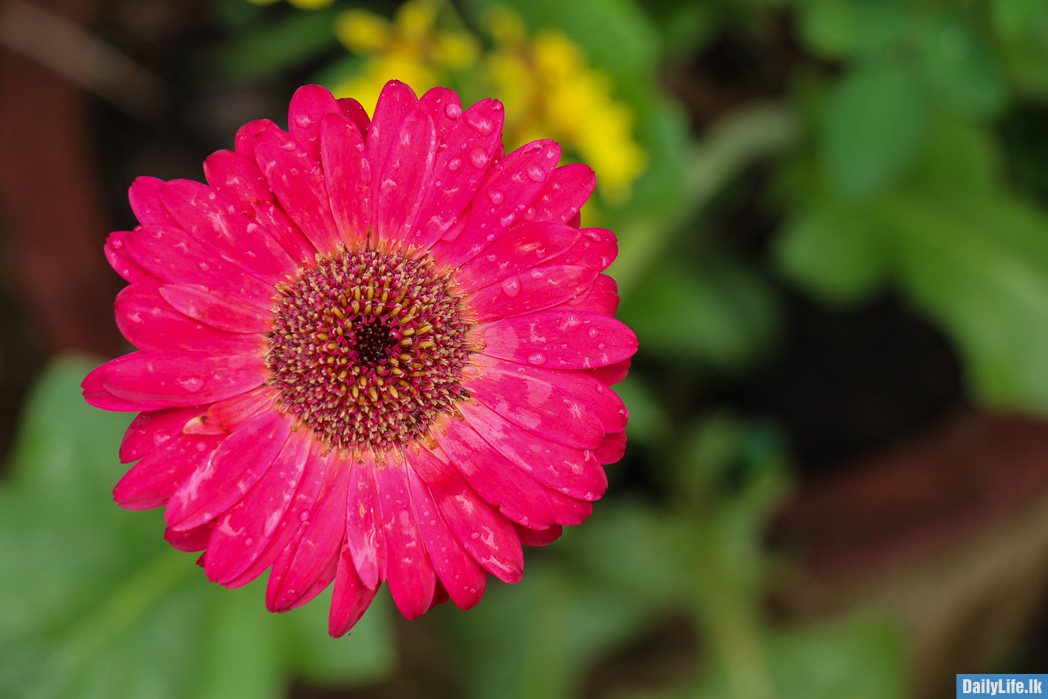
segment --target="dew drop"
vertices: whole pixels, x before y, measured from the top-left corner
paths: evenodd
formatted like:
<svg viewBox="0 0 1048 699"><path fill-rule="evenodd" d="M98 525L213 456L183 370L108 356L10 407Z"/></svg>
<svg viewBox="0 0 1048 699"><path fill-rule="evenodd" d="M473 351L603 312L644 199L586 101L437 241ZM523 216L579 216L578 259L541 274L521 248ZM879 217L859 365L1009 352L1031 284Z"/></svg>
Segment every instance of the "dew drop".
<svg viewBox="0 0 1048 699"><path fill-rule="evenodd" d="M509 213L504 215L499 218L499 222L502 227L509 227L516 219L516 214L512 213Z"/></svg>
<svg viewBox="0 0 1048 699"><path fill-rule="evenodd" d="M536 256L540 259L544 259L547 255L547 251L544 247L540 247L535 250Z"/></svg>
<svg viewBox="0 0 1048 699"><path fill-rule="evenodd" d="M308 114L304 113L300 113L295 116L294 122L300 127L304 128L308 127L313 124L313 120Z"/></svg>
<svg viewBox="0 0 1048 699"><path fill-rule="evenodd" d="M210 265L205 261L200 260L198 263L200 270L205 273L210 271Z"/></svg>
<svg viewBox="0 0 1048 699"><path fill-rule="evenodd" d="M490 233L485 236L485 241L490 242L494 241L495 237L494 233Z"/></svg>
<svg viewBox="0 0 1048 699"><path fill-rule="evenodd" d="M596 338L599 333L596 327L591 327L588 331L587 333L590 338Z"/></svg>
<svg viewBox="0 0 1048 699"><path fill-rule="evenodd" d="M462 163L461 158L452 158L447 164L448 169L451 171L455 171L459 169Z"/></svg>
<svg viewBox="0 0 1048 699"><path fill-rule="evenodd" d="M494 129L494 122L478 113L472 112L467 117L467 124L482 135L489 135Z"/></svg>
<svg viewBox="0 0 1048 699"><path fill-rule="evenodd" d="M567 331L572 330L579 326L582 322L579 316L572 314L570 314L565 316L559 321L558 326L561 331Z"/></svg>
<svg viewBox="0 0 1048 699"><path fill-rule="evenodd" d="M505 294L510 297L515 297L520 293L521 285L519 278L515 276L503 280L500 285Z"/></svg>
<svg viewBox="0 0 1048 699"><path fill-rule="evenodd" d="M533 181L539 183L545 181L546 177L546 173L544 169L533 163L526 168L526 175Z"/></svg>
<svg viewBox="0 0 1048 699"><path fill-rule="evenodd" d="M469 157L471 162L475 167L480 168L486 167L490 160L490 158L486 151L481 147L476 147L471 152Z"/></svg>
<svg viewBox="0 0 1048 699"><path fill-rule="evenodd" d="M154 445L158 447L168 440L171 436L169 431L165 429L158 429L153 435Z"/></svg>
<svg viewBox="0 0 1048 699"><path fill-rule="evenodd" d="M195 445L196 448L198 452L202 452L206 450L207 446L206 442L200 441L198 441Z"/></svg>
<svg viewBox="0 0 1048 699"><path fill-rule="evenodd" d="M546 363L547 359L545 354L541 352L536 351L529 354L526 359L529 364L536 365L541 365Z"/></svg>
<svg viewBox="0 0 1048 699"><path fill-rule="evenodd" d="M400 144L403 147L409 147L411 143L411 134L409 129L406 128L401 131L399 138Z"/></svg>
<svg viewBox="0 0 1048 699"><path fill-rule="evenodd" d="M488 262L492 263L496 262L497 258L498 257L494 254L487 254L486 258Z"/></svg>
<svg viewBox="0 0 1048 699"><path fill-rule="evenodd" d="M198 391L202 388L204 381L199 377L183 377L176 380L176 382L180 387L189 392L194 393Z"/></svg>
<svg viewBox="0 0 1048 699"><path fill-rule="evenodd" d="M279 145L283 150L290 151L294 151L296 148L296 143L292 140L285 140Z"/></svg>
<svg viewBox="0 0 1048 699"><path fill-rule="evenodd" d="M449 103L445 106L445 115L450 119L455 120L459 118L462 114L462 109L460 105L453 102Z"/></svg>
<svg viewBox="0 0 1048 699"><path fill-rule="evenodd" d="M492 189L488 191L488 195L493 204L500 204L504 199L504 194L498 190Z"/></svg>
<svg viewBox="0 0 1048 699"><path fill-rule="evenodd" d="M600 234L594 229L584 229L582 232L586 237L595 242L600 242L601 238Z"/></svg>

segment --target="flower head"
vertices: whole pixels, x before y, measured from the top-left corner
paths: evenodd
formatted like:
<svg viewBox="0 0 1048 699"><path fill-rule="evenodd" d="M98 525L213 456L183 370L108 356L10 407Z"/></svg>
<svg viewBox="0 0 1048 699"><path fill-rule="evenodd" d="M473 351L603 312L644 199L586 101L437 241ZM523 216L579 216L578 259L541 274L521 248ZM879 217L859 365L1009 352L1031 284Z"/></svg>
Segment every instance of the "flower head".
<svg viewBox="0 0 1048 699"><path fill-rule="evenodd" d="M178 549L204 552L201 563L209 579L233 588L269 571L266 606L278 612L303 604L334 582L329 632L340 636L359 619L385 580L400 611L410 619L449 598L462 609L479 602L488 573L513 584L522 576L522 545L550 544L565 525L581 524L608 485L602 465L619 460L625 445L626 409L609 387L624 377L637 346L634 333L612 317L618 302L615 283L602 272L616 255L615 235L602 229L579 229L579 210L594 188L594 175L586 165L557 166L560 148L552 141L535 141L506 156L501 147L502 104L486 99L463 111L455 92L437 87L419 98L402 82L386 84L371 120L358 103L313 85L301 88L291 100L288 132L265 119L247 124L237 133L235 150L215 152L203 164L208 184L140 178L131 187L130 200L141 226L109 236L105 254L129 285L116 298L119 329L141 350L110 361L89 374L83 384L86 401L105 410L138 411L119 450L122 462L136 462L113 490L116 501L130 510L166 506L167 540Z"/></svg>

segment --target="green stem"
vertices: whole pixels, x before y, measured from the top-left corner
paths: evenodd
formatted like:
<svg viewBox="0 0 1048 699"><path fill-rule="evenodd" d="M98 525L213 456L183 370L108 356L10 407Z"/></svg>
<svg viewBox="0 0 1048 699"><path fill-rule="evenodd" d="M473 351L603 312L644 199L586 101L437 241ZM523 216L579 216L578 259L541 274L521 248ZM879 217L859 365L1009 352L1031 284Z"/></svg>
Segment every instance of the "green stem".
<svg viewBox="0 0 1048 699"><path fill-rule="evenodd" d="M690 166L685 174L684 191L685 205L670 216L655 218L647 217L628 220L620 226L620 254L610 270L618 284L620 296L628 294L658 260L684 225L695 218L727 184L755 160L781 150L794 140L796 133L795 118L785 107L778 105L761 105L741 111L713 129L697 147L689 159Z"/></svg>

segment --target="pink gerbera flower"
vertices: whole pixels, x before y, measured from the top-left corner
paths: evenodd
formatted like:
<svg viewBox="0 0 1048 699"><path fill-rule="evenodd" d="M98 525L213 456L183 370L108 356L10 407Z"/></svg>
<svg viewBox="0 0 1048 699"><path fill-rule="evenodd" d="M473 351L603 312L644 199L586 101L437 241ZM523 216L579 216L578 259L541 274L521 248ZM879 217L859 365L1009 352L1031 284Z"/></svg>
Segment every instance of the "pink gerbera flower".
<svg viewBox="0 0 1048 699"><path fill-rule="evenodd" d="M384 88L371 121L359 104L312 85L298 89L290 105L289 132L264 119L247 124L237 133L235 151L218 151L203 164L208 184L140 178L130 188L130 200L141 226L109 236L106 257L130 285L116 297L116 319L123 334L141 350L105 363L83 381L85 399L101 409L141 412L128 429L119 454L124 463L137 461L113 490L117 503L132 510L166 505L167 540L180 550L205 551L200 562L210 580L235 588L270 570L266 604L279 612L306 603L334 580L329 632L343 635L361 617L384 580L402 614L413 619L448 598L463 609L480 601L488 572L510 584L522 578L522 545L547 545L567 526L583 522L608 484L602 466L622 457L627 411L609 386L626 376L636 336L612 316L619 302L614 281L601 273L616 255L615 235L603 229L579 229L579 210L594 188L594 174L585 165L556 166L561 152L554 141L535 141L506 156L501 146L502 104L486 99L463 111L455 92L439 87L418 98L408 86L393 80Z"/></svg>

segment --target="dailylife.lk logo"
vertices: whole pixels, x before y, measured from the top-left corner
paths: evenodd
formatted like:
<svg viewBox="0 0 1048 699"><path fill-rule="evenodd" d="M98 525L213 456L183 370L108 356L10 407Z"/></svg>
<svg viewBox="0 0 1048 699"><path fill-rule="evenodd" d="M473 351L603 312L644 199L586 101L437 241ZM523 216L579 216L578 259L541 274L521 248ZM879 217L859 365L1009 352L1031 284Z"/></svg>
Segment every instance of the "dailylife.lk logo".
<svg viewBox="0 0 1048 699"><path fill-rule="evenodd" d="M957 674L956 697L1016 695L1035 696L1046 696L1044 688L1048 683L1048 675L1043 674L1031 675L1005 674Z"/></svg>

